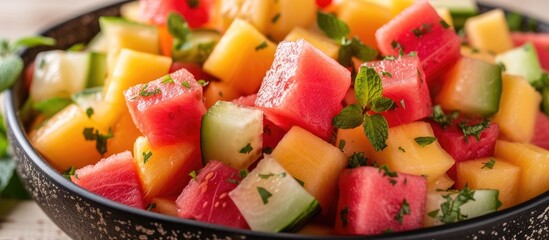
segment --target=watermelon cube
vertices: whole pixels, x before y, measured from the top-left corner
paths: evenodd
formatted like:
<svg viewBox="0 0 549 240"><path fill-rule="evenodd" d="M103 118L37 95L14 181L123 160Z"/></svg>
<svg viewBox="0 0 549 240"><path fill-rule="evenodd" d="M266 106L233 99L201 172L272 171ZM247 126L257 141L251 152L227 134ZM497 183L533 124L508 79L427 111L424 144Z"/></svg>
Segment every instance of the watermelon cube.
<svg viewBox="0 0 549 240"><path fill-rule="evenodd" d="M179 217L194 219L199 221L218 224L228 226L248 229L249 227L233 201L228 195L238 184L241 180L239 171L218 161L211 160L198 174L195 178L191 179L188 184L183 190L176 201Z"/></svg>
<svg viewBox="0 0 549 240"><path fill-rule="evenodd" d="M382 79L383 91L383 96L392 99L398 107L396 109L382 113L385 117L390 127L396 126L425 118L431 115L431 100L428 87L424 78L425 76L420 60L417 56L412 56L406 55L393 60L386 60L366 63L366 65L375 69Z"/></svg>
<svg viewBox="0 0 549 240"><path fill-rule="evenodd" d="M549 71L549 33L532 33L514 32L510 34L515 47L516 46L520 46L528 42L532 42L536 50L539 61L541 65L544 70Z"/></svg>
<svg viewBox="0 0 549 240"><path fill-rule="evenodd" d="M453 29L448 26L439 16L434 8L426 1L417 1L412 5L403 11L389 22L376 31L376 38L379 50L384 55L399 55L400 51L404 53L416 52L422 64L429 84L447 67L451 66L455 60L459 59L460 51L461 41Z"/></svg>
<svg viewBox="0 0 549 240"><path fill-rule="evenodd" d="M124 92L127 105L137 127L148 139L152 145L170 145L178 142L187 141L199 144L201 122L201 118L205 114L206 110L202 97L203 90L201 85L196 81L191 73L184 69L180 70L145 84L140 84L132 87Z"/></svg>
<svg viewBox="0 0 549 240"><path fill-rule="evenodd" d="M465 136L458 124L466 124L463 126L472 126L481 123L482 119L477 119L468 120L464 119L455 120L452 125L443 127L437 123L433 122L430 122L431 126L436 137L441 146L447 153L451 155L456 162L447 172L448 176L454 180L456 180L456 165L460 162L475 159L489 157L493 155L496 141L499 135L499 128L497 124L493 122L489 123L488 127L483 130L478 136L478 140L472 135Z"/></svg>
<svg viewBox="0 0 549 240"><path fill-rule="evenodd" d="M389 231L395 232L416 229L422 227L425 213L425 208L427 192L426 178L420 176L391 172L388 168L362 167L344 170L340 176L339 181L339 187L340 191L335 229L337 233L343 234L362 235L369 235L380 234Z"/></svg>
<svg viewBox="0 0 549 240"><path fill-rule="evenodd" d="M137 167L129 150L121 153L112 155L108 158L104 158L94 165L90 165L76 170L75 175L71 176L71 180L77 185L89 191L106 198L132 207L143 209L145 206L144 197Z"/></svg>
<svg viewBox="0 0 549 240"><path fill-rule="evenodd" d="M534 131L535 133L531 141L532 144L536 145L545 149L549 150L549 117L542 112L541 111L537 113L534 127Z"/></svg>
<svg viewBox="0 0 549 240"><path fill-rule="evenodd" d="M285 41L279 44L273 64L264 79L257 95L255 105L262 108L266 115L272 122L286 130L296 125L301 127L324 139L328 139L331 135L333 128L331 122L333 117L341 111L342 107L341 103L351 83L350 72L336 61L327 56L319 50L302 39L295 42Z"/></svg>

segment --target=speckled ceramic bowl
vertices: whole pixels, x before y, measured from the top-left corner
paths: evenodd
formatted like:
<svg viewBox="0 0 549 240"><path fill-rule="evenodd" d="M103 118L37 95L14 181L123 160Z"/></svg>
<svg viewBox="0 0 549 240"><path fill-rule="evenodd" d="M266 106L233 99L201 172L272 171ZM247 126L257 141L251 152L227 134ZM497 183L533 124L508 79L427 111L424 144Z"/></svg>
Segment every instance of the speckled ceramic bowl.
<svg viewBox="0 0 549 240"><path fill-rule="evenodd" d="M56 172L37 152L30 144L18 114L18 110L27 96L23 81L19 81L7 94L5 104L9 129L9 137L14 149L14 156L17 162L17 169L28 191L48 216L64 231L74 239L318 239L319 237L283 233L273 234L235 229L167 216L128 207L95 195L80 188ZM381 236L367 237L323 237L323 239L474 239L549 239L549 191L542 195L522 204L502 211L454 224L400 233L392 233ZM57 48L65 49L73 44L90 40L99 30L97 19L103 15L117 15L120 4L115 4L77 17L62 23L43 32L44 35L56 38L58 42ZM43 49L31 49L22 54L27 64ZM539 30L549 32L549 25L541 24ZM482 11L490 8L481 6Z"/></svg>

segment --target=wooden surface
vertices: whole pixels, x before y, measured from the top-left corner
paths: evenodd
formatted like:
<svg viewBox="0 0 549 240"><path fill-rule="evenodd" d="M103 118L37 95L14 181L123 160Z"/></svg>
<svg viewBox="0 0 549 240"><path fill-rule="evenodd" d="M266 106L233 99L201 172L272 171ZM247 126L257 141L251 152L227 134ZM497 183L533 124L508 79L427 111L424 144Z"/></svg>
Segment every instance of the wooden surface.
<svg viewBox="0 0 549 240"><path fill-rule="evenodd" d="M0 0L0 38L15 39L22 36L26 36L34 34L51 25L89 10L116 1L110 0ZM15 239L69 239L64 233L53 224L34 202L30 201L19 201L0 199L0 240ZM508 6L519 11L532 15L549 22L549 16L546 12L549 8L549 1L545 0L478 0L480 2L503 6Z"/></svg>

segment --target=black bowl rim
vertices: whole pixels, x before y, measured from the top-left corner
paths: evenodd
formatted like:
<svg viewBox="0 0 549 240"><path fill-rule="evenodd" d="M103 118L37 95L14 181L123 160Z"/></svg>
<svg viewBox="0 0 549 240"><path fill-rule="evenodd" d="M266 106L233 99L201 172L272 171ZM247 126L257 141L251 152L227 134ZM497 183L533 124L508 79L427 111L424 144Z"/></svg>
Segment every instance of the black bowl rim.
<svg viewBox="0 0 549 240"><path fill-rule="evenodd" d="M188 219L179 218L131 207L102 197L86 190L80 187L67 179L49 165L32 146L27 136L22 123L17 114L18 110L15 105L17 101L14 86L6 91L4 103L6 119L9 130L13 132L15 138L34 165L39 169L54 182L54 184L76 194L80 197L123 212L127 212L136 216L178 224L182 226L187 225L218 231L228 232L257 238L274 239L389 239L409 239L430 238L459 232L474 228L486 226L502 221L529 211L537 207L545 205L549 207L549 191L527 201L509 208L478 217L455 223L427 228L423 228L409 231L390 233L382 235L368 236L343 236L337 235L327 236L309 235L290 233L273 233L263 232L241 229L206 223ZM77 20L86 14L112 8L119 7L123 4L132 0L125 0L94 9L75 16L60 22L39 32L41 36L64 26L67 22ZM479 6L487 8L495 8L506 9L504 8L478 3ZM22 55L27 52L23 50Z"/></svg>

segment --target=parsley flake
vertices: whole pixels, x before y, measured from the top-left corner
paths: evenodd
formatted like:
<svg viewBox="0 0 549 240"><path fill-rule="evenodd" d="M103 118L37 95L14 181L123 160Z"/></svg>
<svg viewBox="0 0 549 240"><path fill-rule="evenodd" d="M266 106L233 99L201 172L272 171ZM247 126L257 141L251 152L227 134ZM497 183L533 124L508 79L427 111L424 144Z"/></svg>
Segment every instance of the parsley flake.
<svg viewBox="0 0 549 240"><path fill-rule="evenodd" d="M348 168L356 168L362 166L367 166L368 164L368 159L365 157L363 152L354 152L348 159L349 165L348 163Z"/></svg>
<svg viewBox="0 0 549 240"><path fill-rule="evenodd" d="M395 216L395 220L396 220L400 223L402 223L404 215L410 215L410 208L408 203L405 198L404 198L401 204L399 211Z"/></svg>
<svg viewBox="0 0 549 240"><path fill-rule="evenodd" d="M102 134L97 130L92 127L88 128L84 128L83 133L84 137L86 141L96 141L96 148L97 150L100 154L102 157L107 151L107 140L113 137L112 129L110 127L107 134Z"/></svg>
<svg viewBox="0 0 549 240"><path fill-rule="evenodd" d="M442 27L446 29L450 28L450 25L445 21L441 19L439 22Z"/></svg>
<svg viewBox="0 0 549 240"><path fill-rule="evenodd" d="M418 137L414 138L414 141L419 145L422 147L428 146L429 145L436 141L437 139L436 137L428 136L424 137Z"/></svg>
<svg viewBox="0 0 549 240"><path fill-rule="evenodd" d="M240 149L239 153L246 154L250 153L253 149L253 146L252 148L251 143L248 143L247 145Z"/></svg>
<svg viewBox="0 0 549 240"><path fill-rule="evenodd" d="M385 164L379 167L379 171L380 173L383 172L383 176L388 178L389 183L393 185L394 186L397 182L396 178L398 177L398 173L393 171L390 171L389 167Z"/></svg>
<svg viewBox="0 0 549 240"><path fill-rule="evenodd" d="M342 138L339 142L338 147L339 150L343 152L343 150L346 144L346 141L343 139Z"/></svg>
<svg viewBox="0 0 549 240"><path fill-rule="evenodd" d="M153 91L149 91L148 88L148 84L144 84L141 89L139 95L139 96L146 97L152 96L157 94L161 93L161 90L157 88L156 87Z"/></svg>
<svg viewBox="0 0 549 240"><path fill-rule="evenodd" d="M191 9L195 9L197 6L198 8L198 6L200 2L200 0L186 0L186 1L188 5Z"/></svg>
<svg viewBox="0 0 549 240"><path fill-rule="evenodd" d="M94 113L94 109L92 107L88 107L86 110L86 114L88 118L92 118L91 117Z"/></svg>
<svg viewBox="0 0 549 240"><path fill-rule="evenodd" d="M441 196L446 200L440 206L440 212L437 212L438 219L444 223L451 223L461 221L466 219L469 217L466 215L461 213L461 206L466 203L470 201L475 201L474 196L475 191L470 189L466 186L456 194L449 194ZM429 216L434 215L434 212L428 212ZM440 216L438 216L438 213L443 214Z"/></svg>
<svg viewBox="0 0 549 240"><path fill-rule="evenodd" d="M76 168L73 166L72 166L64 172L63 175L66 179L71 180L71 176L73 176L77 179L78 179L78 175L76 173Z"/></svg>
<svg viewBox="0 0 549 240"><path fill-rule="evenodd" d="M197 175L196 171L192 170L194 171L192 171L188 174L193 180L198 181L197 179Z"/></svg>
<svg viewBox="0 0 549 240"><path fill-rule="evenodd" d="M279 19L281 15L282 14L278 13L276 15L275 14L271 20L271 24L272 22L273 24L277 22Z"/></svg>
<svg viewBox="0 0 549 240"><path fill-rule="evenodd" d="M431 119L437 123L444 129L448 126L450 126L454 123L452 122L459 117L459 113L458 111L454 111L448 114L449 115L445 114L440 105L435 105L433 108L433 112L431 118Z"/></svg>
<svg viewBox="0 0 549 240"><path fill-rule="evenodd" d="M258 50L264 49L268 47L267 41L263 41L263 42L256 46L255 49L256 51L260 51Z"/></svg>
<svg viewBox="0 0 549 240"><path fill-rule="evenodd" d="M395 40L394 39L391 43L391 47L394 49L399 49L404 50L401 44Z"/></svg>
<svg viewBox="0 0 549 240"><path fill-rule="evenodd" d="M262 148L262 152L266 154L271 154L273 150L273 148L266 146Z"/></svg>
<svg viewBox="0 0 549 240"><path fill-rule="evenodd" d="M382 76L386 76L392 78L392 74L391 73L386 71L383 71L381 72Z"/></svg>
<svg viewBox="0 0 549 240"><path fill-rule="evenodd" d="M341 226L345 228L348 224L349 223L348 216L350 210L349 207L347 207L343 208L340 212L340 216L342 224L343 225Z"/></svg>
<svg viewBox="0 0 549 240"><path fill-rule="evenodd" d="M147 162L153 154L152 151L147 151L149 152L142 152L143 158L143 163L146 164Z"/></svg>
<svg viewBox="0 0 549 240"><path fill-rule="evenodd" d="M270 172L266 174L258 174L258 176L262 179L267 179L274 176L281 177L286 177L286 172L282 172L277 174L271 173Z"/></svg>
<svg viewBox="0 0 549 240"><path fill-rule="evenodd" d="M261 198L264 205L265 205L268 203L268 199L273 196L272 195L269 191L262 187L257 187L257 190Z"/></svg>
<svg viewBox="0 0 549 240"><path fill-rule="evenodd" d="M172 77L168 74L169 75L164 76L162 81L160 82L163 83L174 83L174 81Z"/></svg>
<svg viewBox="0 0 549 240"><path fill-rule="evenodd" d="M294 178L298 183L299 184L303 187L304 187L305 183L301 180L297 178L294 177Z"/></svg>
<svg viewBox="0 0 549 240"><path fill-rule="evenodd" d="M183 86L188 89L192 88L191 87L189 83L190 82L185 81L181 83L182 85Z"/></svg>
<svg viewBox="0 0 549 240"><path fill-rule="evenodd" d="M468 142L468 138L469 136L473 136L477 141L480 141L480 135L485 129L489 128L490 124L490 122L488 119L484 119L483 121L477 124L472 125L468 125L464 122L459 123L458 126L462 131L466 143Z"/></svg>
<svg viewBox="0 0 549 240"><path fill-rule="evenodd" d="M239 172L239 176L242 178L244 178L248 175L249 171L246 169L241 169Z"/></svg>
<svg viewBox="0 0 549 240"><path fill-rule="evenodd" d="M494 158L490 158L488 162L483 162L483 167L482 165L481 169L487 168L489 169L493 169L493 168L496 162Z"/></svg>
<svg viewBox="0 0 549 240"><path fill-rule="evenodd" d="M399 145L398 150L404 153L406 152L405 149L400 146Z"/></svg>

